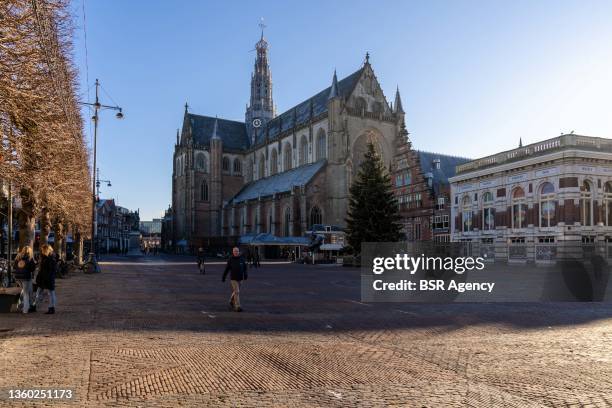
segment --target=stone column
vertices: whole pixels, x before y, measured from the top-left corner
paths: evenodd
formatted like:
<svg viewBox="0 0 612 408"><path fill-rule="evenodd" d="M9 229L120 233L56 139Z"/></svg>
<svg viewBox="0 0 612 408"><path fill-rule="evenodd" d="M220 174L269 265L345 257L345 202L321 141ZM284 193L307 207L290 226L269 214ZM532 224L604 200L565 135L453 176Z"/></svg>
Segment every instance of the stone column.
<svg viewBox="0 0 612 408"><path fill-rule="evenodd" d="M308 228L308 223L306 205L306 197L305 186L303 185L299 187L300 197L299 196L300 204L300 218L301 222L302 234L306 232Z"/></svg>
<svg viewBox="0 0 612 408"><path fill-rule="evenodd" d="M256 210L256 216L257 220L255 228L256 228L256 232L257 234L262 232L262 225L264 225L264 222L262 214L262 199L260 195L258 198Z"/></svg>
<svg viewBox="0 0 612 408"><path fill-rule="evenodd" d="M277 216L279 201L276 193L274 193L272 197L272 233L273 235L277 235L278 231L278 218Z"/></svg>
<svg viewBox="0 0 612 408"><path fill-rule="evenodd" d="M232 204L231 212L230 231L230 235L235 236L236 234L236 211L235 204Z"/></svg>

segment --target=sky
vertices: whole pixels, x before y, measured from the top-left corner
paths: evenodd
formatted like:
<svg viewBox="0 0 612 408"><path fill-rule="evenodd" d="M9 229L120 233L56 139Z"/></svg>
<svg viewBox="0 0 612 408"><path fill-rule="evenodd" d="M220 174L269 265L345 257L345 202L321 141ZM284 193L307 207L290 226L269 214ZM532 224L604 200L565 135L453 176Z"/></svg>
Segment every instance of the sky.
<svg viewBox="0 0 612 408"><path fill-rule="evenodd" d="M236 1L72 0L75 27L74 60L79 71L81 100L93 100L95 78L102 82L101 103L122 106L126 118L117 121L112 111L102 112L98 135L98 166L102 179L110 180L113 186L102 185L101 197L116 199L117 204L140 212L142 221L160 217L171 202L172 157L177 128L181 128L185 101L193 113L243 121L255 56L254 45L259 38L261 16L266 20L265 36L269 43L274 98L279 114L330 85L335 68L340 79L360 68L366 52L388 100L393 101L395 90L399 85L411 140L416 149L476 158L517 147L521 137L524 145L570 132L612 138L612 1L487 1L483 0L415 1ZM92 140L91 113L84 109L88 142Z"/></svg>

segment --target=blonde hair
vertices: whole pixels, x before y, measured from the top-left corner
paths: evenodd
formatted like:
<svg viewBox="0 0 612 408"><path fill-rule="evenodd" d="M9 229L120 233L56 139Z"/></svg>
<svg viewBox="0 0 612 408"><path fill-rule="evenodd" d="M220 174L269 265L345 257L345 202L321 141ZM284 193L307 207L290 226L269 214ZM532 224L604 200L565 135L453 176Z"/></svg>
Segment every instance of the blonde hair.
<svg viewBox="0 0 612 408"><path fill-rule="evenodd" d="M18 258L21 259L27 256L30 258L33 258L33 252L32 247L31 247L27 245L23 247L22 247L18 254Z"/></svg>
<svg viewBox="0 0 612 408"><path fill-rule="evenodd" d="M50 256L53 252L53 248L51 245L47 244L43 244L41 247L40 251L43 256Z"/></svg>

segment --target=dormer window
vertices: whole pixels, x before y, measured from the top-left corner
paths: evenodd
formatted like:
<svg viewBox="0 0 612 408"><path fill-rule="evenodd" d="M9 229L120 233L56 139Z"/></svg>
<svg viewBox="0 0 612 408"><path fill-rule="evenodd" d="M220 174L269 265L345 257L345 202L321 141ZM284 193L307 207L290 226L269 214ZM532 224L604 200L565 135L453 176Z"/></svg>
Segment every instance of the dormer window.
<svg viewBox="0 0 612 408"><path fill-rule="evenodd" d="M441 162L439 158L435 158L437 159L434 159L432 165L433 169L439 170L441 167Z"/></svg>

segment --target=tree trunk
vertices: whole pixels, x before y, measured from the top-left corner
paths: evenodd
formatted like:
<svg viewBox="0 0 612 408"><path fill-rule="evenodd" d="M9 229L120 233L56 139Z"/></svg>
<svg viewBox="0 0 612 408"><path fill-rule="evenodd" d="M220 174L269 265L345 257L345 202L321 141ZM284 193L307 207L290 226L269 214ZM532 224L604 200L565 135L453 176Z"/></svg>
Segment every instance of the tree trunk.
<svg viewBox="0 0 612 408"><path fill-rule="evenodd" d="M73 235L73 249L75 256L74 262L79 265L81 265L83 261L83 238L79 230L75 228L75 231Z"/></svg>
<svg viewBox="0 0 612 408"><path fill-rule="evenodd" d="M42 211L40 219L40 236L39 245L48 244L48 239L51 229L51 221L48 209L44 208Z"/></svg>
<svg viewBox="0 0 612 408"><path fill-rule="evenodd" d="M64 229L61 220L56 220L53 226L54 235L55 235L53 248L60 258L64 259L63 252L62 254L64 235Z"/></svg>
<svg viewBox="0 0 612 408"><path fill-rule="evenodd" d="M29 246L33 248L35 233L34 200L32 192L28 189L22 188L20 193L22 204L21 208L18 212L19 238L18 249L19 250L26 246Z"/></svg>

